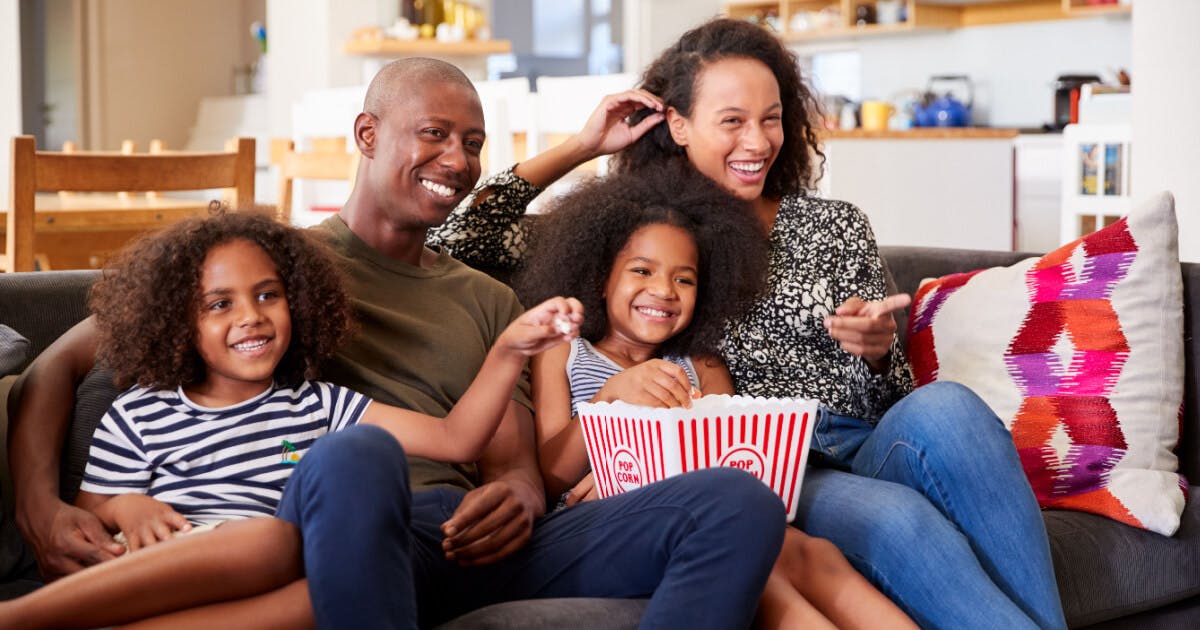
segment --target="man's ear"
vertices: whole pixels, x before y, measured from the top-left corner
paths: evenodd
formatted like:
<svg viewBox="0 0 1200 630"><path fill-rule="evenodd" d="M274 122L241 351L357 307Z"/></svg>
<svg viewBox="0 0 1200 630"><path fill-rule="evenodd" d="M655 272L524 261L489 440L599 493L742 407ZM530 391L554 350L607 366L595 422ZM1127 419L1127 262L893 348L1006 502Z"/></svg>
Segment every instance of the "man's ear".
<svg viewBox="0 0 1200 630"><path fill-rule="evenodd" d="M687 137L687 119L673 107L668 107L666 114L666 120L670 134L675 143L682 147L688 146Z"/></svg>
<svg viewBox="0 0 1200 630"><path fill-rule="evenodd" d="M355 142L359 151L363 156L373 159L378 120L374 115L362 111L356 118L354 125L354 136Z"/></svg>

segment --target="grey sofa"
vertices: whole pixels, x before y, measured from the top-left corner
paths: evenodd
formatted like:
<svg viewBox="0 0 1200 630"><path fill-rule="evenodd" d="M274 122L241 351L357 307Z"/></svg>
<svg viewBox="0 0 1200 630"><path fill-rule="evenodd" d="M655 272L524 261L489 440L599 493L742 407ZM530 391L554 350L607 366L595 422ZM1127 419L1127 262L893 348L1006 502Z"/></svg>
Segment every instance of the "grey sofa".
<svg viewBox="0 0 1200 630"><path fill-rule="evenodd" d="M1094 515L1062 511L1045 511L1060 591L1070 626L1104 630L1122 628L1200 628L1200 510L1189 500L1179 532L1170 538L1139 530ZM85 314L84 296L96 272L47 272L20 274L0 274L0 323L9 325L30 339L34 356ZM443 626L448 630L483 628L559 628L564 627L633 628L646 604L641 600L580 599L506 603L478 610ZM1186 395L1182 440L1178 449L1182 470L1192 484L1200 479L1200 381L1196 371L1200 353L1194 334L1200 326L1200 264L1183 264L1185 316ZM899 290L913 293L921 278L1016 262L1027 255L1003 252L894 247L882 250ZM9 511L0 513L0 598L19 594L36 587L36 572L29 554L23 550ZM78 427L95 422L115 393L100 374L93 374L80 388L76 417ZM84 428L73 431L64 452L66 460L80 462L89 436ZM64 469L64 496L78 476ZM1199 489L1192 485L1192 498Z"/></svg>

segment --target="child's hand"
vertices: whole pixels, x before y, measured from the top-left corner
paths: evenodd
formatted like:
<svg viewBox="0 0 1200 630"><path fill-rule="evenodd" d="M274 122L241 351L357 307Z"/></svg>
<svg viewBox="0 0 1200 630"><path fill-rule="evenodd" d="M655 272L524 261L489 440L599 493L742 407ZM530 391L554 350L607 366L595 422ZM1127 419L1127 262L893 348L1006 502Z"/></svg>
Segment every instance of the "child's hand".
<svg viewBox="0 0 1200 630"><path fill-rule="evenodd" d="M698 395L683 368L674 363L660 359L653 359L627 369L608 379L591 402L612 402L618 400L633 404L654 407L691 407L691 400Z"/></svg>
<svg viewBox="0 0 1200 630"><path fill-rule="evenodd" d="M599 498L594 479L594 473L588 473L584 478L569 491L565 503L569 507L581 502L590 501L595 500Z"/></svg>
<svg viewBox="0 0 1200 630"><path fill-rule="evenodd" d="M583 306L579 301L573 298L554 297L528 310L508 326L497 341L496 347L528 357L538 354L560 343L578 337L579 327L583 320Z"/></svg>
<svg viewBox="0 0 1200 630"><path fill-rule="evenodd" d="M115 523L124 535L131 551L163 541L171 539L176 531L187 531L191 529L191 525L186 519L167 504L142 494L126 494L113 497L109 501Z"/></svg>

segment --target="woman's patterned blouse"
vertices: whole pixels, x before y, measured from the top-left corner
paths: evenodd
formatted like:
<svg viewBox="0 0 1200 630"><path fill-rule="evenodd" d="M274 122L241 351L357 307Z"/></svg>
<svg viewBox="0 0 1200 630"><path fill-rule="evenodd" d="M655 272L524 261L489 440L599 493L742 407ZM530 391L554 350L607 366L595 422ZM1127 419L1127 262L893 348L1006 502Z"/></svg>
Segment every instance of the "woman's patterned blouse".
<svg viewBox="0 0 1200 630"><path fill-rule="evenodd" d="M909 365L897 342L893 342L889 366L883 374L874 375L863 360L843 351L823 328L823 319L853 295L868 301L883 300L886 291L883 268L868 220L860 210L848 203L792 194L783 199L770 236L770 261L766 291L746 315L728 325L721 351L740 395L813 398L835 413L876 421L885 411L913 388ZM490 178L430 236L430 244L446 248L453 256L471 265L514 268L521 259L526 243L518 219L540 190L509 170ZM484 198L472 209L474 198Z"/></svg>

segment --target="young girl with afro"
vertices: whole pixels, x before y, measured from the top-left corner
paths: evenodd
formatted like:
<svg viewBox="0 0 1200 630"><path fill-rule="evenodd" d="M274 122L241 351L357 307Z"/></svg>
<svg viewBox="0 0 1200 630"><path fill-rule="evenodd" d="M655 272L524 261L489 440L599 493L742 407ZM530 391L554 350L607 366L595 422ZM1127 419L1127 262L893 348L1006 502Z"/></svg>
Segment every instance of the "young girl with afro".
<svg viewBox="0 0 1200 630"><path fill-rule="evenodd" d="M689 406L700 395L734 393L732 379L718 355L726 324L752 305L765 283L767 242L750 207L686 164L671 163L591 181L556 202L546 216L540 218L515 285L526 304L557 294L576 295L589 315L573 342L537 354L531 362L539 461L548 492L565 507L597 498L577 414L578 403L623 401L655 407ZM759 604L758 626L834 628L830 619L860 618L866 613L877 627L913 627L909 619L856 571L832 544L788 527L783 548Z"/></svg>
<svg viewBox="0 0 1200 630"><path fill-rule="evenodd" d="M136 243L107 268L91 293L101 361L110 368L119 387L133 386L117 398L96 429L77 504L94 512L110 531L123 533L132 552L64 578L24 598L0 605L0 627L97 627L187 610L198 606L305 586L303 556L307 524L340 507L336 497L316 498L302 487L329 471L323 455L348 433L374 442L397 440L408 454L452 462L474 462L497 428L526 358L575 336L583 313L575 299L552 298L524 313L500 334L472 385L444 420L375 402L354 391L316 379L321 365L347 336L352 326L350 305L333 262L308 234L252 213L232 213L179 223ZM187 531L220 524L214 531L159 544ZM313 623L308 609L297 611L299 627ZM385 541L358 541L364 548L384 551ZM356 571L348 567L323 567L331 573Z"/></svg>

